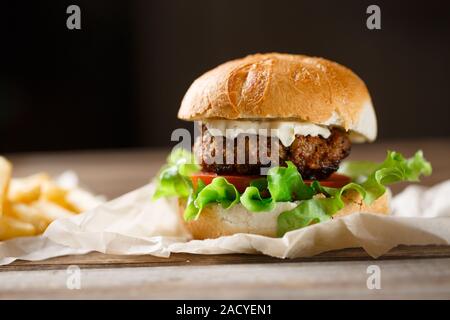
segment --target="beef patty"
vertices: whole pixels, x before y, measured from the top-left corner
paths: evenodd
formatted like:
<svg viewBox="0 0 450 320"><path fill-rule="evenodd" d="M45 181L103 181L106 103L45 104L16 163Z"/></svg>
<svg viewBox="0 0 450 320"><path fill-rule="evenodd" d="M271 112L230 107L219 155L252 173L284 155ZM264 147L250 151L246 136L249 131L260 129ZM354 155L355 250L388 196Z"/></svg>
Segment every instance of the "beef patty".
<svg viewBox="0 0 450 320"><path fill-rule="evenodd" d="M203 126L201 135L197 140L194 146L194 151L201 164L203 171L216 173L222 175L259 175L261 167L267 167L270 159L279 161L279 165L285 165L285 161L290 161L295 164L304 179L310 179L323 180L337 170L342 159L349 155L351 148L351 143L347 133L337 128L331 128L331 134L327 139L320 136L309 136L296 135L294 142L287 148L276 138L256 135L247 137L239 144L237 139L226 139L214 136ZM274 150L278 150L278 155L271 155L272 145Z"/></svg>

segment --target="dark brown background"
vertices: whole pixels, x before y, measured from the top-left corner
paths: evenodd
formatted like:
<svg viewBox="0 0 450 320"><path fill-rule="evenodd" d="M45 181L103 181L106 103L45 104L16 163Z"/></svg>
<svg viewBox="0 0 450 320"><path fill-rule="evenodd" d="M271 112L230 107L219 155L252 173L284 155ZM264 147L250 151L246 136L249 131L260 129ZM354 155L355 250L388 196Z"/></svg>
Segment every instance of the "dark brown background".
<svg viewBox="0 0 450 320"><path fill-rule="evenodd" d="M170 144L170 134L174 128L189 125L175 119L179 104L190 83L203 72L227 60L256 52L278 51L323 56L348 66L365 80L371 92L379 120L380 138L450 137L449 121L450 21L450 2L433 0L416 2L406 1L298 1L236 1L143 1L54 1L3 3L1 12L0 127L0 152L77 149L166 146ZM66 28L66 7L77 3L82 9L82 30L72 32ZM382 12L382 30L371 31L366 28L366 9L369 4L379 4Z"/></svg>

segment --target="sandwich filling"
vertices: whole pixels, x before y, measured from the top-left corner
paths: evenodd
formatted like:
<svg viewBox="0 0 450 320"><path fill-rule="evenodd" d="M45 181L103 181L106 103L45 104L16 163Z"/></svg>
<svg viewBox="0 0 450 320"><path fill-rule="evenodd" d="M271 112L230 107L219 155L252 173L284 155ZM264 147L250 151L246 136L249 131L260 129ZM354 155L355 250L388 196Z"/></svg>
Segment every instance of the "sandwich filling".
<svg viewBox="0 0 450 320"><path fill-rule="evenodd" d="M267 214L272 217L272 212L281 212L277 217L277 235L282 236L287 232L331 219L333 215L345 207L344 197L349 193L358 194L365 204L370 205L386 193L386 186L396 182L409 181L417 181L421 175L430 175L432 171L430 163L425 160L420 150L412 158L405 158L400 154L394 151L389 151L384 161L380 163L365 161L348 162L340 167L340 176L349 180L342 179L338 185L335 180L330 186L326 180L307 180L303 178L298 169L291 161L286 161L286 165L271 168L265 176L243 176L205 175L191 153L183 149L175 149L168 158L167 164L162 168L156 179L156 189L152 199L175 196L186 201L186 208L184 212L185 221L197 220L206 206L217 204L227 212L232 212L232 208L244 208L249 213ZM243 177L248 181L244 184Z"/></svg>
<svg viewBox="0 0 450 320"><path fill-rule="evenodd" d="M230 121L214 121L202 124L201 133L194 145L194 152L201 166L203 171L215 173L221 175L258 175L262 173L264 168L272 167L280 165L285 166L287 161L293 162L304 179L321 180L328 178L331 174L338 170L340 162L350 154L351 142L348 133L336 127L328 128L308 123L282 122Z"/></svg>

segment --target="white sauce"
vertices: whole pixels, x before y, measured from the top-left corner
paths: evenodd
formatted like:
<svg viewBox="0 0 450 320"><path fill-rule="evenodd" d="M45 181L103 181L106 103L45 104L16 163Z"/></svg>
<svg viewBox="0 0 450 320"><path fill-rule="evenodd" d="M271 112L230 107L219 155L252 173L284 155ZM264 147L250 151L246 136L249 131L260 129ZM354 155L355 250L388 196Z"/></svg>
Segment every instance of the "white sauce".
<svg viewBox="0 0 450 320"><path fill-rule="evenodd" d="M221 136L230 139L235 139L240 134L258 134L264 136L268 136L277 137L286 148L291 145L295 139L295 135L312 136L321 136L324 138L328 138L331 134L329 128L306 122L282 121L259 121L237 120L209 120L204 122L209 132L214 136Z"/></svg>

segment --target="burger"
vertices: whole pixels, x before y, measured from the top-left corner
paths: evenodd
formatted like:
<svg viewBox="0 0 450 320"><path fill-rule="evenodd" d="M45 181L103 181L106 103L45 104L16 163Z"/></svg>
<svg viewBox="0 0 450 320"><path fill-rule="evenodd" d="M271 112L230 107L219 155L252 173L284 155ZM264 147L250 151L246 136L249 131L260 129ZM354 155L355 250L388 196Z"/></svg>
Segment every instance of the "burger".
<svg viewBox="0 0 450 320"><path fill-rule="evenodd" d="M193 82L182 101L178 116L182 120L197 122L199 130L192 151L177 148L173 151L157 177L154 199L162 197L177 197L180 213L187 228L195 239L205 239L241 233L249 233L278 238L291 231L354 213L388 214L390 192L386 185L403 181L418 181L420 175L431 175L431 164L425 160L421 151L408 159L397 152L389 151L382 164L369 161L341 162L350 155L352 144L375 141L377 134L377 120L367 87L355 73L340 64L321 58L287 54L272 53L252 55L225 63L206 73Z"/></svg>

